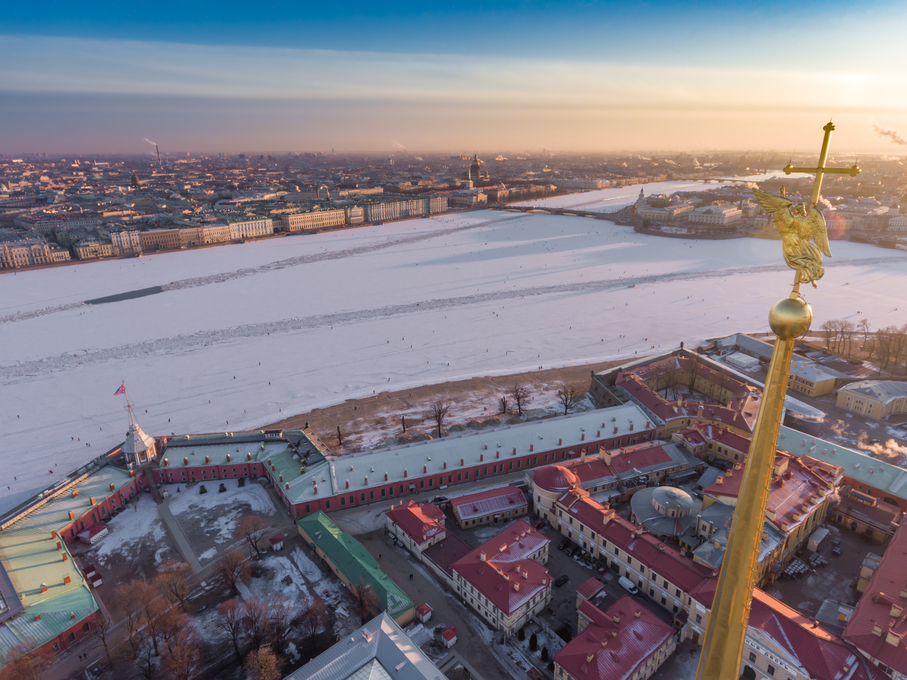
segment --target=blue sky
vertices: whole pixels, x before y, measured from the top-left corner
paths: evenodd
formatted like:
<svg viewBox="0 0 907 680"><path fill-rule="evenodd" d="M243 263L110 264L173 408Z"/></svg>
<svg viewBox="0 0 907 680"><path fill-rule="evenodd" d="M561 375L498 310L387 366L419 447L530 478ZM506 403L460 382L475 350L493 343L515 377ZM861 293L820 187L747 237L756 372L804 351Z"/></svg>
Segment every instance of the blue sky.
<svg viewBox="0 0 907 680"><path fill-rule="evenodd" d="M812 131L834 114L842 149L901 153L907 150L874 133L872 125L904 131L907 119L903 40L907 19L904 3L782 2L753 3L655 2L632 3L520 2L492 3L327 3L271 2L259 8L249 3L200 2L54 2L18 4L7 9L0 30L0 114L9 123L0 130L0 152L51 151L125 151L144 137L164 137L169 148L207 151L356 149L382 151L398 139L410 149L643 149L770 148L813 147Z"/></svg>

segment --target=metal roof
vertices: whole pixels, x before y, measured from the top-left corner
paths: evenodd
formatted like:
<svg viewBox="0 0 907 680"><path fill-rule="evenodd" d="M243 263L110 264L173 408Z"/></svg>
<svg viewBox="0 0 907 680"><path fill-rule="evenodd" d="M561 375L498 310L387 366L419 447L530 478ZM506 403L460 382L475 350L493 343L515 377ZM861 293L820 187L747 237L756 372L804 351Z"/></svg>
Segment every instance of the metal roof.
<svg viewBox="0 0 907 680"><path fill-rule="evenodd" d="M896 399L907 397L907 382L872 380L863 381L852 383L841 388L840 392L849 392L876 400L884 405Z"/></svg>
<svg viewBox="0 0 907 680"><path fill-rule="evenodd" d="M21 514L0 533L0 559L23 610L0 624L0 657L21 642L40 646L58 636L80 620L97 610L97 606L81 572L75 564L63 540L52 535L71 523L70 512L79 519L92 507L91 499L101 502L114 493L110 488L119 489L133 480L126 471L108 465L99 467L94 465L81 468L74 474L77 481L73 486L32 500L33 509L16 509Z"/></svg>
<svg viewBox="0 0 907 680"><path fill-rule="evenodd" d="M391 617L382 613L288 676L284 680L375 680L389 678L396 680L444 680L444 675L413 642Z"/></svg>
<svg viewBox="0 0 907 680"><path fill-rule="evenodd" d="M345 492L360 493L390 483L410 484L421 477L449 475L466 468L484 465L504 464L518 456L527 457L532 450L540 454L556 449L572 449L576 452L598 440L619 438L639 434L655 424L635 403L482 431L453 434L437 439L371 452L330 457L327 465L310 466L300 475L297 467L292 479L285 475L283 491L292 504L329 498Z"/></svg>
<svg viewBox="0 0 907 680"><path fill-rule="evenodd" d="M842 467L844 476L880 490L897 498L907 500L907 470L898 467L835 443L782 426L778 440L778 447L798 457L805 454L824 462Z"/></svg>
<svg viewBox="0 0 907 680"><path fill-rule="evenodd" d="M301 519L297 523L308 539L318 547L342 573L348 582L354 585L361 581L371 585L378 599L379 607L396 618L415 606L406 594L391 580L361 543L338 528L334 522L321 511Z"/></svg>

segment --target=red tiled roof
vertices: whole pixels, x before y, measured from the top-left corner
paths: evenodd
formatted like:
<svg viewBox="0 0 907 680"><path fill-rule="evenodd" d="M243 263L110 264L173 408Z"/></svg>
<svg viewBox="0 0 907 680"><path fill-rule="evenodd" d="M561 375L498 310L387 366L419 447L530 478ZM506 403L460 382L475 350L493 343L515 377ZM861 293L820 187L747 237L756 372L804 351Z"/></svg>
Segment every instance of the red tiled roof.
<svg viewBox="0 0 907 680"><path fill-rule="evenodd" d="M615 382L628 391L632 397L642 404L665 422L678 419L696 419L723 423L734 426L746 432L752 432L757 409L749 398L733 402L730 407L713 404L704 404L696 402L670 402L649 388L638 375L619 373Z"/></svg>
<svg viewBox="0 0 907 680"><path fill-rule="evenodd" d="M528 557L549 542L543 535L533 529L524 521L518 521L453 564L452 569L508 616L545 589L550 587L552 579L544 567Z"/></svg>
<svg viewBox="0 0 907 680"><path fill-rule="evenodd" d="M587 600L592 598L592 597L605 587L602 582L595 578L590 578L581 584L577 590L578 594Z"/></svg>
<svg viewBox="0 0 907 680"><path fill-rule="evenodd" d="M604 613L588 601L581 602L579 610L593 621L554 656L554 662L575 678L586 680L621 680L631 677L637 669L644 665L647 659L670 640L675 631L673 627L661 620L628 596L624 596Z"/></svg>
<svg viewBox="0 0 907 680"><path fill-rule="evenodd" d="M815 680L876 680L887 677L843 643L841 639L825 630L793 609L760 590L755 588L748 625L771 639L774 645L784 650L806 670L809 677Z"/></svg>
<svg viewBox="0 0 907 680"><path fill-rule="evenodd" d="M440 534L446 533L443 523L445 517L443 512L436 506L430 503L420 505L412 500L387 512L387 517L417 543L421 544Z"/></svg>
<svg viewBox="0 0 907 680"><path fill-rule="evenodd" d="M424 616L432 611L432 609L428 604L423 604L416 608L417 613Z"/></svg>
<svg viewBox="0 0 907 680"><path fill-rule="evenodd" d="M542 488L551 491L566 491L580 482L574 473L568 470L566 466L558 464L545 466L531 471L533 481Z"/></svg>
<svg viewBox="0 0 907 680"><path fill-rule="evenodd" d="M600 532L604 538L632 556L661 577L669 579L670 583L687 593L691 593L706 580L715 578L712 570L680 555L675 549L663 543L656 537L641 530L637 533L638 528L628 521L619 516L615 516Z"/></svg>
<svg viewBox="0 0 907 680"><path fill-rule="evenodd" d="M452 533L448 533L443 540L431 546L422 552L423 556L429 559L446 573L452 576L452 565L459 560L468 554L471 550L468 544Z"/></svg>
<svg viewBox="0 0 907 680"><path fill-rule="evenodd" d="M526 498L522 491L512 486L508 486L494 489L455 498L450 501L455 511L461 520L473 519L520 508L528 505Z"/></svg>
<svg viewBox="0 0 907 680"><path fill-rule="evenodd" d="M452 626L444 630L441 634L444 639L449 641L456 637L456 626L452 624Z"/></svg>
<svg viewBox="0 0 907 680"><path fill-rule="evenodd" d="M907 565L907 523L896 531L865 592L858 603L844 631L844 638L870 657L903 674L907 674Z"/></svg>
<svg viewBox="0 0 907 680"><path fill-rule="evenodd" d="M809 500L813 498L822 499L827 492L827 483L834 480L837 466L824 465L819 468L811 465L811 459L797 458L783 451L777 451L775 459L775 467L786 465L786 471L773 476L766 511L774 513L774 522L779 528L784 521L795 527L801 520L795 519L795 513L806 516L810 513L802 513L802 506L813 507ZM708 495L738 498L747 462L743 462L739 470L735 469L730 471L730 476L723 475L709 486L703 492Z"/></svg>

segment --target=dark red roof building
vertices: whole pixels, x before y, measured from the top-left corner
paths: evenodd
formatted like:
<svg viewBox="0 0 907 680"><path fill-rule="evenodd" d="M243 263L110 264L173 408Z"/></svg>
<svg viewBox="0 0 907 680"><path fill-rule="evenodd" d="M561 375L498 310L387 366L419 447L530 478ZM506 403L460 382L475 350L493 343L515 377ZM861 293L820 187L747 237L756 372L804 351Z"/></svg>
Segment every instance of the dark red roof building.
<svg viewBox="0 0 907 680"><path fill-rule="evenodd" d="M577 636L554 656L555 677L577 680L620 680L649 677L670 655L676 647L675 629L657 617L627 595L603 612L587 601L582 602L578 611Z"/></svg>
<svg viewBox="0 0 907 680"><path fill-rule="evenodd" d="M845 629L843 637L880 668L896 677L907 677L907 528L903 524L895 533L869 583L868 587L858 603Z"/></svg>

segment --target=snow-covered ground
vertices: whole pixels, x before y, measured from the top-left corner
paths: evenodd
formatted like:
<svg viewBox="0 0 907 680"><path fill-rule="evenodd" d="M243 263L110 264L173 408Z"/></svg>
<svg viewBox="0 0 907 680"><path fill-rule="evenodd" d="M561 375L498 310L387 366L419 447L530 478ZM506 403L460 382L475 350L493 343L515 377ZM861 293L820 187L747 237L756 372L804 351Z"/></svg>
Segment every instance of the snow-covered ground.
<svg viewBox="0 0 907 680"><path fill-rule="evenodd" d="M379 392L482 375L502 374L622 358L741 331L767 330L767 309L786 292L793 275L782 261L779 241L748 239L712 242L650 237L604 221L537 214L477 211L352 230L4 275L0 279L0 371L3 483L13 487L0 501L2 512L54 481L39 473L53 460L62 474L121 442L129 425L122 398L112 394L125 379L140 425L151 434L252 429L296 413ZM859 244L833 241L833 256L818 290L804 291L815 312L814 327L831 318L869 319L874 327L907 324L907 254ZM81 301L157 285L165 287L163 293L109 304L81 305Z"/></svg>

